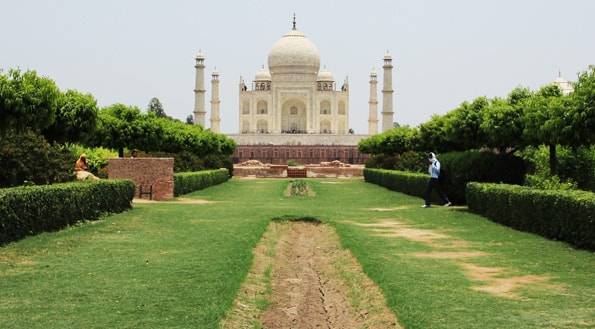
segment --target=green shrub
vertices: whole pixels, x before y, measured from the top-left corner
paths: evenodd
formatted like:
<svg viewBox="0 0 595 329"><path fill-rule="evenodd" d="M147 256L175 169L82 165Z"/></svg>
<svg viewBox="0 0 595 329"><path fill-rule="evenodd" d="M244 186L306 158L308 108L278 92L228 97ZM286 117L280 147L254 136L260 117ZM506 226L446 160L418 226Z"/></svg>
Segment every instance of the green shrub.
<svg viewBox="0 0 595 329"><path fill-rule="evenodd" d="M46 141L43 136L31 131L18 132L12 131L0 137L0 187L7 187L33 183L38 185L56 183L74 180L74 166L76 159L68 150L56 144L51 144Z"/></svg>
<svg viewBox="0 0 595 329"><path fill-rule="evenodd" d="M467 198L469 209L494 221L513 228L538 234L548 238L568 242L578 247L595 250L595 193L575 190L540 190L521 186L502 184L468 183L467 188Z"/></svg>
<svg viewBox="0 0 595 329"><path fill-rule="evenodd" d="M46 231L54 231L83 220L95 220L105 213L121 212L130 208L135 189L133 182L126 180L104 180L92 182L74 182L41 186L28 186L0 189L0 245L26 236Z"/></svg>
<svg viewBox="0 0 595 329"><path fill-rule="evenodd" d="M445 190L452 202L463 204L465 203L465 187L468 182L489 182L496 183L517 184L522 185L524 181L526 166L522 159L513 155L507 154L496 154L491 152L469 151L462 152L450 152L438 156L441 166L446 171Z"/></svg>
<svg viewBox="0 0 595 329"><path fill-rule="evenodd" d="M364 168L364 177L365 181L386 187L388 189L423 198L429 181L429 175L425 174L391 170ZM441 201L435 191L432 196L432 200L437 201Z"/></svg>
<svg viewBox="0 0 595 329"><path fill-rule="evenodd" d="M574 149L567 147L557 146L556 150L558 162L557 174L561 182L565 182L576 183L578 188L590 191L595 192L595 145L587 147L579 147ZM529 164L528 172L543 179L551 177L549 165L549 148L544 145L539 147L528 147L518 153Z"/></svg>
<svg viewBox="0 0 595 329"><path fill-rule="evenodd" d="M517 184L522 184L525 172L525 166L522 159L511 155L495 154L490 152L466 151L464 152L451 152L439 156L441 166L446 173L446 177L443 183L443 187L451 202L459 204L465 204L465 185L471 181L484 182L499 182ZM400 192L416 196L423 197L429 178L429 174L389 170L374 171L365 169L364 174L366 181L372 182ZM428 166L427 159L424 160ZM436 201L440 199L433 197Z"/></svg>
<svg viewBox="0 0 595 329"><path fill-rule="evenodd" d="M222 167L221 169L179 173L174 174L174 195L177 196L206 188L207 187L222 183L228 180L230 176L228 170Z"/></svg>
<svg viewBox="0 0 595 329"><path fill-rule="evenodd" d="M288 160L287 161L287 166L293 167L298 166L299 166L299 164L296 160L290 159Z"/></svg>
<svg viewBox="0 0 595 329"><path fill-rule="evenodd" d="M107 178L107 166L109 158L117 158L118 154L116 150L109 149L100 147L86 147L81 145L75 144L70 144L65 146L72 153L74 157L78 158L81 154L85 154L87 157L87 163L90 172L99 177L103 178Z"/></svg>
<svg viewBox="0 0 595 329"><path fill-rule="evenodd" d="M407 151L401 154L393 155L376 154L371 156L366 162L366 168L377 168L395 170L415 172L427 172L427 153L423 152Z"/></svg>
<svg viewBox="0 0 595 329"><path fill-rule="evenodd" d="M568 180L563 182L557 175L551 176L527 175L525 178L525 186L538 189L551 190L569 190L576 189L577 187L576 183Z"/></svg>

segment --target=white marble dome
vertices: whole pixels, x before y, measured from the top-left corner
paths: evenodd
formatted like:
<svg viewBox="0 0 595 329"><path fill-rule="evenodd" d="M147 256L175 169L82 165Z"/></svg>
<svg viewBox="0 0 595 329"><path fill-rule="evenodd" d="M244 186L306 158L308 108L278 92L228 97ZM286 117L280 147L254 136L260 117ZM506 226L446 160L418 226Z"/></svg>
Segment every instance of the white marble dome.
<svg viewBox="0 0 595 329"><path fill-rule="evenodd" d="M316 74L320 67L320 56L317 47L301 32L296 29L293 29L282 37L281 39L274 44L268 55L268 64L271 74L281 73Z"/></svg>

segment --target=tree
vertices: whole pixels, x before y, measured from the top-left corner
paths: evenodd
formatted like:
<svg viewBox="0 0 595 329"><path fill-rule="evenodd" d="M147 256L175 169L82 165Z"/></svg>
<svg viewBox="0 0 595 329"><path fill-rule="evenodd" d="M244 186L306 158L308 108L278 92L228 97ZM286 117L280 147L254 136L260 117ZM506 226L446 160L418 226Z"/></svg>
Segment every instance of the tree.
<svg viewBox="0 0 595 329"><path fill-rule="evenodd" d="M151 114L154 114L155 116L160 118L167 117L162 105L158 98L154 97L149 101L147 112Z"/></svg>
<svg viewBox="0 0 595 329"><path fill-rule="evenodd" d="M557 164L556 145L572 145L573 127L572 122L568 112L571 107L571 100L568 96L563 96L559 88L554 85L548 85L543 87L532 97L523 102L523 119L524 125L523 138L528 144L537 145L545 144L549 146L549 154L550 172L553 176L557 174Z"/></svg>
<svg viewBox="0 0 595 329"><path fill-rule="evenodd" d="M568 114L572 123L573 129L572 128L574 145L590 145L595 144L595 67L590 67L589 70L580 74L571 97L572 99L572 107Z"/></svg>
<svg viewBox="0 0 595 329"><path fill-rule="evenodd" d="M485 146L492 148L497 148L503 154L506 150L513 151L517 148L522 145L523 122L522 117L522 109L511 105L510 103L500 99L494 99L487 108L484 109L480 126L481 132L485 140Z"/></svg>
<svg viewBox="0 0 595 329"><path fill-rule="evenodd" d="M190 125L193 125L194 123L194 119L192 114L189 114L186 118L186 123Z"/></svg>
<svg viewBox="0 0 595 329"><path fill-rule="evenodd" d="M51 125L54 121L60 92L54 81L48 78L38 76L35 71L26 71L24 73L17 69L10 69L7 74L0 74L0 136L10 130L14 130L21 131L27 129L32 129L35 131L39 131Z"/></svg>
<svg viewBox="0 0 595 329"><path fill-rule="evenodd" d="M360 152L371 154L376 154L393 155L400 154L413 149L412 143L414 142L418 132L417 128L413 128L406 126L400 126L402 127L392 129L380 134L374 135L361 141L358 145Z"/></svg>
<svg viewBox="0 0 595 329"><path fill-rule="evenodd" d="M59 99L54 123L44 130L44 134L48 140L60 143L68 142L75 143L86 143L94 133L96 128L98 112L97 102L93 96L89 94L84 94L74 90L69 90L65 93L60 95Z"/></svg>
<svg viewBox="0 0 595 329"><path fill-rule="evenodd" d="M453 150L454 148L447 139L445 127L447 114L446 116L433 115L430 120L424 123L419 126L419 132L416 138L416 142L412 145L415 150L427 152L432 151L440 152Z"/></svg>
<svg viewBox="0 0 595 329"><path fill-rule="evenodd" d="M446 138L451 146L456 150L466 150L476 148L482 146L484 140L480 128L482 118L484 109L489 106L489 100L485 97L478 97L470 103L464 102L457 108L449 113L445 118L445 124L444 128L446 133Z"/></svg>

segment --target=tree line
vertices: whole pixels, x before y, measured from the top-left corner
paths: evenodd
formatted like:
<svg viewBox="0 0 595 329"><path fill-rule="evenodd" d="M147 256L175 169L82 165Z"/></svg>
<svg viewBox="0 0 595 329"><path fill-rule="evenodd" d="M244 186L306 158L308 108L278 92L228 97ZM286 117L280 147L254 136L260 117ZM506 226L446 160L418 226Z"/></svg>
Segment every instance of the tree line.
<svg viewBox="0 0 595 329"><path fill-rule="evenodd" d="M451 111L443 115L433 115L430 120L415 127L404 126L395 128L381 134L375 135L361 141L358 146L361 152L377 155L393 155L411 151L430 152L445 152L487 148L499 153L510 153L528 146L548 145L550 150L550 172L555 175L557 165L556 146L561 145L575 149L579 147L593 145L595 141L595 68L591 68L579 75L578 81L574 85L574 91L568 95L563 95L560 89L553 84L545 86L535 91L522 87L515 88L504 98L496 98L479 97L470 102L464 102Z"/></svg>

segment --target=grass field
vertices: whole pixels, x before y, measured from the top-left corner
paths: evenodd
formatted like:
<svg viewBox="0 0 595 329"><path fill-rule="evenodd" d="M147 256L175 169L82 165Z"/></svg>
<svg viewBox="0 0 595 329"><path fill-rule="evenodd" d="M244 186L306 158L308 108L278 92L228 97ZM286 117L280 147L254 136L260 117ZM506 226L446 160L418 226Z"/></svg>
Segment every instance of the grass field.
<svg viewBox="0 0 595 329"><path fill-rule="evenodd" d="M420 208L421 200L357 180L310 180L315 196L305 197L286 197L287 180L234 180L184 197L215 201L204 204L183 203L139 204L131 211L57 232L39 235L0 248L0 328L215 328L232 303L252 261L252 250L264 232L271 218L284 215L314 216L335 227L343 245L355 255L367 275L378 284L399 321L406 328L595 328L595 253L571 249L568 245L506 228L459 208Z"/></svg>

